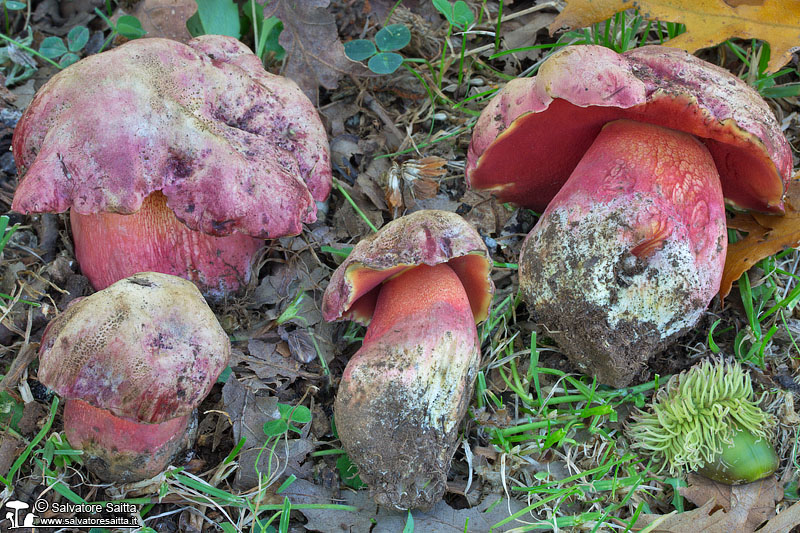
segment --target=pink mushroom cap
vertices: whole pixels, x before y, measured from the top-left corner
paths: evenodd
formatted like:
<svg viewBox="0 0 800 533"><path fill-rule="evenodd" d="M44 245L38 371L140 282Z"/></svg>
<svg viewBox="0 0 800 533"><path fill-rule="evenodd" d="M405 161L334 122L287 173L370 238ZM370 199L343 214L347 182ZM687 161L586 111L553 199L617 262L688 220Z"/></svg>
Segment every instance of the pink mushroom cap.
<svg viewBox="0 0 800 533"><path fill-rule="evenodd" d="M323 297L322 312L325 320L352 320L365 325L369 324L374 310L381 283L388 279L416 266L424 264L430 266L446 263L453 269L466 289L476 323L482 322L487 316L494 291L494 285L490 276L492 262L482 238L464 219L455 213L437 210L421 210L397 219L359 242L333 274Z"/></svg>
<svg viewBox="0 0 800 533"><path fill-rule="evenodd" d="M14 157L23 179L14 198L13 209L22 212L62 212L72 208L80 214L112 213L129 214L136 212L149 194L161 190L176 216L191 229L218 236L239 232L262 239L300 233L303 223L316 220L316 201L325 200L331 189L331 176L327 138L314 107L291 80L265 72L259 60L245 45L232 38L209 34L184 44L160 38L135 40L110 51L91 56L57 74L41 88L17 126L13 140Z"/></svg>
<svg viewBox="0 0 800 533"><path fill-rule="evenodd" d="M124 279L101 291L77 301L47 325L40 347L38 376L40 381L66 399L65 430L72 445L82 449L88 448L102 478L128 481L152 476L159 472L186 443L182 436L189 428L194 410L206 396L227 364L231 352L228 337L196 287L186 279L149 271Z"/></svg>

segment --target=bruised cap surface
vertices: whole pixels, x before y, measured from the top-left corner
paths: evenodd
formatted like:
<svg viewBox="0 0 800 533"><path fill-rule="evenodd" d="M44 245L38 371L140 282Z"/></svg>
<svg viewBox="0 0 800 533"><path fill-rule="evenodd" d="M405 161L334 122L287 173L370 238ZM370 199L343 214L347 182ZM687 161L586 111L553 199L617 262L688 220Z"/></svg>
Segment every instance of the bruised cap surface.
<svg viewBox="0 0 800 533"><path fill-rule="evenodd" d="M536 77L512 80L492 99L479 118L469 147L466 174L471 187L492 190L500 199L542 211L565 182L604 124L622 118L654 124L692 134L704 142L712 155L720 175L725 198L736 207L767 212L783 211L782 196L791 174L792 161L790 148L771 110L756 91L731 73L680 50L659 46L645 46L620 54L601 46L568 46L543 63Z"/></svg>
<svg viewBox="0 0 800 533"><path fill-rule="evenodd" d="M13 209L20 212L62 212L71 208L84 215L106 212L129 214L138 211L145 197L159 190L168 198L168 205L189 228L214 235L228 235L235 231L259 238L271 238L300 233L303 223L316 221L316 201L325 200L331 189L331 174L327 137L314 107L293 81L265 72L259 60L245 45L232 38L210 34L184 44L163 38L137 39L110 51L90 56L54 76L40 89L14 131L13 150L22 179L13 201Z"/></svg>
<svg viewBox="0 0 800 533"><path fill-rule="evenodd" d="M474 228L456 213L437 210L421 210L397 219L358 243L332 276L323 298L322 310L324 318L329 321L343 319L353 320L363 324L369 323L374 309L380 284L386 280L416 266L424 264L430 266L446 263L455 271L466 290L476 322L481 322L486 318L494 290L494 285L490 277L492 262L483 240Z"/></svg>
<svg viewBox="0 0 800 533"><path fill-rule="evenodd" d="M150 272L138 274L122 280L99 292L77 301L47 326L40 348L39 380L66 399L79 399L110 412L116 416L146 423L158 423L191 413L207 394L228 362L230 347L228 337L194 284L179 277Z"/></svg>

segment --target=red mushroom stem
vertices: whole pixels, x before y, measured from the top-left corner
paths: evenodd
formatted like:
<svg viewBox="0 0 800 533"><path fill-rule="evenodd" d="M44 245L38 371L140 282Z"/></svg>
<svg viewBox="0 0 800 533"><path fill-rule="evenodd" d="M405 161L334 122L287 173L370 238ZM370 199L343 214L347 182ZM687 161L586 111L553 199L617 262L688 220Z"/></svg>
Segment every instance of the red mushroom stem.
<svg viewBox="0 0 800 533"><path fill-rule="evenodd" d="M480 357L479 344L473 312L464 287L453 269L446 264L433 266L421 265L410 269L385 282L380 289L374 314L360 350L353 356L345 369L336 399L335 414L339 435L352 460L359 465L361 478L369 484L378 503L395 508L428 507L437 501L441 496L458 435L456 428L467 408Z"/></svg>
<svg viewBox="0 0 800 533"><path fill-rule="evenodd" d="M122 482L151 478L164 470L176 454L193 442L196 431L195 413L170 419L162 423L141 423L116 416L108 410L96 407L80 399L66 399L63 417L66 437L72 447L83 450L91 463L90 467L101 479L114 479Z"/></svg>
<svg viewBox="0 0 800 533"><path fill-rule="evenodd" d="M179 220L168 206L166 197L158 191L146 197L139 212L124 215L111 213L84 215L71 208L70 217L75 245L75 254L83 272L96 290L102 290L117 281L137 273L151 271L174 275L193 281L200 286L207 295L220 296L234 291L249 281L253 256L263 245L265 241L239 233L218 237L190 229Z"/></svg>
<svg viewBox="0 0 800 533"><path fill-rule="evenodd" d="M520 259L520 286L538 321L546 322L563 351L582 369L592 371L600 382L619 387L627 385L643 367L649 356L694 325L718 290L727 247L724 205L719 175L708 149L697 139L689 134L645 123L623 120L607 123L524 242Z"/></svg>

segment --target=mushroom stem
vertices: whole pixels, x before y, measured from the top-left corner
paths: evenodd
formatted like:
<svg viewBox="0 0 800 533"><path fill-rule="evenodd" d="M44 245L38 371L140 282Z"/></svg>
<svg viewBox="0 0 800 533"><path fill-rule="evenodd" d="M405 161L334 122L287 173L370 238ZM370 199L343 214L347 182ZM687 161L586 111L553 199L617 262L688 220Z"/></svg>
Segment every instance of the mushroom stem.
<svg viewBox="0 0 800 533"><path fill-rule="evenodd" d="M108 410L96 407L78 399L68 399L65 403L63 418L66 437L71 446L84 451L84 456L92 471L105 481L116 481L127 482L150 478L163 471L175 456L193 442L197 427L195 413L170 419L162 423L140 423L116 416Z"/></svg>
<svg viewBox="0 0 800 533"><path fill-rule="evenodd" d="M520 286L537 320L545 324L565 354L579 367L597 376L600 382L621 388L631 382L650 356L694 324L718 290L727 246L724 207L719 175L707 147L691 135L650 124L621 120L607 123L524 242L520 259Z"/></svg>
<svg viewBox="0 0 800 533"><path fill-rule="evenodd" d="M218 297L236 290L249 281L253 256L263 245L265 241L239 233L219 237L192 230L184 225L167 205L167 199L160 191L146 197L139 211L126 215L107 213L84 215L71 208L70 217L75 245L75 253L83 272L96 290L101 290L119 280L140 272L153 271L178 276L195 282L206 296Z"/></svg>
<svg viewBox="0 0 800 533"><path fill-rule="evenodd" d="M465 289L455 272L446 263L433 266L422 265L409 269L381 285L374 314L361 348L351 359L344 372L335 403L336 425L344 447L353 462L359 466L359 475L370 486L373 496L380 504L395 508L429 507L439 500L445 489L447 471L457 444L457 427L467 408L480 358L479 344L474 317Z"/></svg>

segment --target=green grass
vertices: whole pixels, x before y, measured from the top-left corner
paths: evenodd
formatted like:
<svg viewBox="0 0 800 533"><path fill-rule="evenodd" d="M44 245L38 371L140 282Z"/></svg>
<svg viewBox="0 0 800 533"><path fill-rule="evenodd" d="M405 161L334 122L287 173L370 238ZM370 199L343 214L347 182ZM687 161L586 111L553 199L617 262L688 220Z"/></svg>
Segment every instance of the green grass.
<svg viewBox="0 0 800 533"><path fill-rule="evenodd" d="M669 376L659 376L638 386L616 389L600 385L591 379L547 366L548 341L527 333L519 317L526 318L524 305L517 293L498 296L487 319L478 329L483 358L470 411L471 423L464 438L470 446L485 446L498 455L492 467L502 482L502 490L527 504L522 510L492 525L494 529L514 524L516 531L544 531L561 528L630 530L640 513L650 513L652 501L683 512L684 504L677 491L683 480L651 475L647 457L631 452L622 425L631 409L645 407L653 393ZM465 18L461 28L450 23L450 36L461 41L458 51L447 42L440 57L429 60L406 58L402 66L426 91L429 116L441 108L457 118L436 131L437 121L418 129L414 146L376 157L395 157L451 144L459 156L482 107L510 77L491 63L512 53L543 49L543 57L519 74L534 75L542 61L559 48L579 44L598 44L620 52L647 44L664 42L685 30L678 24L646 21L639 14L622 13L589 28L565 33L557 42L510 50L501 50L502 10L487 40L494 42L495 52L483 61L469 52L481 42ZM270 458L257 489L238 495L225 488L246 442L240 440L222 462L200 476L175 468L164 474L158 495L122 500L142 506L141 515L146 519L160 499L170 497L190 505L207 506L219 512L218 527L224 531L289 531L291 511L310 508L357 512L353 506L329 504L295 504L285 496L280 503L264 503L269 494L282 492L294 481L291 477L276 487L282 477L277 457L296 425L292 414L298 406L284 405L280 428L277 423L266 430L260 450ZM789 323L800 297L797 252L788 250L761 261L755 269L743 275L738 284L739 296L743 314L724 313L703 336L707 342L696 349L733 354L741 361L762 368L782 358L775 345L779 333L789 336L795 358L800 352ZM83 502L81 488L73 471L81 466L81 452L71 448L61 434L53 431L59 400L52 399L45 423L0 481L9 487L36 467L47 484L69 501ZM744 64L741 76L765 97L791 97L800 94L799 83L780 83L781 78L795 72L787 68L769 76L764 70L771 51L766 43L730 41L723 46ZM379 231L337 180L333 187L373 232ZM342 341L358 346L366 329L352 322L345 327ZM306 293L298 293L277 322L300 318L297 311ZM255 26L255 39L262 54L271 51L266 36L274 27ZM334 441L310 456L346 458ZM0 216L0 252L16 229ZM321 249L338 261L348 256L351 248L326 246ZM480 75L491 82L457 96L457 91ZM799 492L796 479L784 489L794 499ZM408 513L404 530L413 531L415 518ZM496 268L517 269L516 263L494 262ZM11 420L2 430L20 436ZM456 80L448 93L448 76ZM485 12L479 9L477 26ZM252 20L257 18L250 2ZM342 461L344 471L352 469Z"/></svg>

